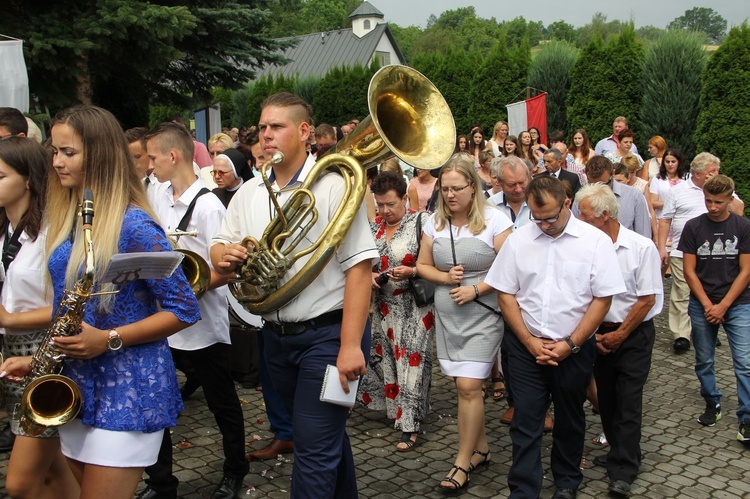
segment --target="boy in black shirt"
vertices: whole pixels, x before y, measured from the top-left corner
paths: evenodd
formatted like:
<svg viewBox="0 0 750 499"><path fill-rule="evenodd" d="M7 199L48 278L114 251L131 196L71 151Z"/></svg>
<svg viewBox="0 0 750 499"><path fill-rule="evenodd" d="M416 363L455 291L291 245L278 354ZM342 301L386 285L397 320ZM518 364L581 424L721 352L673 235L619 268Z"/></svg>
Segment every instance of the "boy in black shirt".
<svg viewBox="0 0 750 499"><path fill-rule="evenodd" d="M700 393L706 402L706 411L697 419L703 426L713 426L721 417L720 399L722 395L717 388L714 365L715 346L719 325L723 325L729 341L737 381L739 430L737 439L746 445L750 445L750 288L750 221L728 211L733 198L734 182L724 175L717 175L708 179L703 186L705 201L708 212L687 222L684 228L678 249L684 252L684 274L691 291L690 301L688 309L692 324L691 332L696 358L695 370L701 385Z"/></svg>

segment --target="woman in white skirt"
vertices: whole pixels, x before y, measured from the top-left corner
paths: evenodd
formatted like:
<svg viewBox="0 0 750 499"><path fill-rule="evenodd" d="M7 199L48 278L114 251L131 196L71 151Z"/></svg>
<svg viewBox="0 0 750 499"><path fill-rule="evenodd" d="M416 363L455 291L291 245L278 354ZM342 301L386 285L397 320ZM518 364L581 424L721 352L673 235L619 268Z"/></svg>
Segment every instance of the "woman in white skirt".
<svg viewBox="0 0 750 499"><path fill-rule="evenodd" d="M482 389L484 381L489 375L503 336L503 321L498 311L497 293L483 281L503 242L511 232L512 221L500 211L486 203L480 180L470 159L455 154L441 170L437 185L441 193L436 210L424 226L421 249L417 264L418 274L437 285L434 298L437 350L441 371L454 378L458 396L458 412L459 448L453 467L440 484L441 488L451 492L464 488L469 482L469 473L479 466L489 464L491 457L485 431L484 403Z"/></svg>
<svg viewBox="0 0 750 499"><path fill-rule="evenodd" d="M73 336L54 339L54 345L66 358L62 374L71 378L82 391L82 405L78 417L59 429L62 450L80 486L82 498L132 499L144 467L156 461L164 429L175 425L177 416L182 407L176 376L166 337L197 321L200 317L198 304L182 271L178 269L170 278L159 280L137 280L118 286L119 293L92 296L86 304L81 332ZM71 289L80 277L85 255L82 232L78 214L84 188L91 189L94 196L93 246L96 262L94 292L114 291L116 287L101 280L114 253L170 251L171 246L154 217L135 169L121 128L111 112L92 106L82 106L66 110L57 115L52 126L53 166L48 179L46 253L49 257L47 284L53 292L53 304L59 307L64 288ZM15 357L5 361L0 368L0 374L19 381L29 372L30 357Z"/></svg>

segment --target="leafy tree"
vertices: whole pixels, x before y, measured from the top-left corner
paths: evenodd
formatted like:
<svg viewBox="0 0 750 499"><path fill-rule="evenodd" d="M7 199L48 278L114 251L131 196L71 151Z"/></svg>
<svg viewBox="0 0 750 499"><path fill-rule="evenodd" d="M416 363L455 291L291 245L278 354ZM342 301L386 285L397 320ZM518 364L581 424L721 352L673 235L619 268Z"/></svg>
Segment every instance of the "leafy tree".
<svg viewBox="0 0 750 499"><path fill-rule="evenodd" d="M360 64L352 67L334 67L319 82L312 102L315 114L315 123L325 122L333 125L343 123L354 117L362 118L368 115L367 92L372 75L379 69L379 63L375 58L368 67L364 69Z"/></svg>
<svg viewBox="0 0 750 499"><path fill-rule="evenodd" d="M661 36L667 31L664 29L649 25L638 28L636 31L636 34L638 38L642 43L647 42L653 42L658 41Z"/></svg>
<svg viewBox="0 0 750 499"><path fill-rule="evenodd" d="M403 27L389 22L389 27L395 38L406 60L409 61L413 60L414 54L414 48L420 38L424 33L420 28L415 26Z"/></svg>
<svg viewBox="0 0 750 499"><path fill-rule="evenodd" d="M727 25L727 21L713 9L705 7L695 7L688 10L681 16L673 20L667 27L669 30L684 29L702 32L706 34L709 40L713 43L718 43L726 33Z"/></svg>
<svg viewBox="0 0 750 499"><path fill-rule="evenodd" d="M568 95L568 130L585 128L593 142L611 134L611 127L614 118L621 115L627 117L633 129L637 129L637 115L640 108L640 95L641 87L640 70L643 58L643 49L636 40L632 23L627 25L621 34L604 45L598 36L583 51L571 70L571 86Z"/></svg>
<svg viewBox="0 0 750 499"><path fill-rule="evenodd" d="M295 83L293 93L309 103L312 103L317 90L318 85L320 84L321 78L318 76L311 75L304 78L298 78Z"/></svg>
<svg viewBox="0 0 750 499"><path fill-rule="evenodd" d="M251 91L248 85L243 88L232 92L232 112L230 115L230 119L231 125L239 127L244 126L248 126L257 122L253 122L249 113L249 102Z"/></svg>
<svg viewBox="0 0 750 499"><path fill-rule="evenodd" d="M92 1L62 0L55 2L30 0L23 2L9 2L3 9L3 34L23 39L32 92L45 105L55 109L79 102L100 104L111 109L127 126L144 123L148 118L147 107L151 98L163 103L176 103L186 106L205 103L211 96L213 87L237 88L253 77L257 68L268 62L281 61L281 56L273 53L281 44L258 35L268 13L256 7L257 2L250 0L220 0L209 2L198 0L167 1L113 0Z"/></svg>
<svg viewBox="0 0 750 499"><path fill-rule="evenodd" d="M702 35L685 31L669 31L646 51L642 74L642 102L640 112L642 140L657 135L663 136L669 145L679 148L687 157L693 157L695 153L695 145L693 136L698 116L701 87L701 78L707 58L702 46Z"/></svg>
<svg viewBox="0 0 750 499"><path fill-rule="evenodd" d="M564 21L560 20L550 24L547 28L550 40L554 40L565 41L571 43L575 42L577 35L575 27Z"/></svg>
<svg viewBox="0 0 750 499"><path fill-rule="evenodd" d="M211 102L217 102L220 104L221 116L221 121L222 127L230 128L233 126L232 121L232 117L235 113L234 109L233 92L234 91L220 87L213 88Z"/></svg>
<svg viewBox="0 0 750 499"><path fill-rule="evenodd" d="M723 173L732 177L737 184L738 195L747 203L750 198L750 151L747 146L747 138L750 134L750 95L747 91L750 86L750 26L746 23L731 29L726 40L708 60L703 76L703 88L700 95L701 111L699 115L695 139L698 151L708 151L722 159L721 169Z"/></svg>
<svg viewBox="0 0 750 499"><path fill-rule="evenodd" d="M510 52L506 47L505 40L500 39L475 73L470 89L470 103L468 116L456 115L456 120L459 130L469 130L472 123L480 123L487 134L491 136L491 131L495 123L499 120L507 118L506 104L515 100L520 96L524 96L525 82L531 60L528 41Z"/></svg>
<svg viewBox="0 0 750 499"><path fill-rule="evenodd" d="M622 31L624 27L622 21L616 20L607 22L607 16L600 12L596 12L592 17L591 23L583 26L577 30L578 32L577 47L582 48L588 46L597 36L605 42L609 41L613 37Z"/></svg>
<svg viewBox="0 0 750 499"><path fill-rule="evenodd" d="M473 83L474 75L482 63L480 53L475 51L467 52L449 49L448 53L442 58L440 67L436 73L431 79L446 100L453 113L457 129L468 131L474 119L469 116L470 102L470 90Z"/></svg>
<svg viewBox="0 0 750 499"><path fill-rule="evenodd" d="M578 57L578 50L570 44L565 42L552 42L542 46L536 54L531 63L528 76L528 86L548 92L546 100L547 106L547 120L548 130L565 130L567 125L567 113L566 102L570 88L570 72Z"/></svg>
<svg viewBox="0 0 750 499"><path fill-rule="evenodd" d="M258 123L260 116L260 106L264 99L273 93L273 87L274 83L272 75L263 75L262 77L255 81L249 86L250 90L247 100L247 115L249 123Z"/></svg>
<svg viewBox="0 0 750 499"><path fill-rule="evenodd" d="M527 38L532 47L538 45L543 36L545 29L542 23L533 21L527 22L524 17L520 16L503 24L507 34L507 42L509 47L520 46L523 42L525 37Z"/></svg>

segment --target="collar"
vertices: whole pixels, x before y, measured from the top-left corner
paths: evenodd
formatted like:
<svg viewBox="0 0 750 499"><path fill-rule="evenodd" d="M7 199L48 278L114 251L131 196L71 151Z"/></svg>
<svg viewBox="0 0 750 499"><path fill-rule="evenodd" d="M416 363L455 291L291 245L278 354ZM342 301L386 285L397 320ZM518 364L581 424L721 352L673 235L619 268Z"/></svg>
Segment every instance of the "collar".
<svg viewBox="0 0 750 499"><path fill-rule="evenodd" d="M170 202L171 207L179 203L188 206L204 186L203 182L198 178L189 188L175 201L173 197L173 187L170 182L168 186L164 191Z"/></svg>
<svg viewBox="0 0 750 499"><path fill-rule="evenodd" d="M242 177L238 177L240 181L237 186L231 189L224 189L229 192L234 192L238 190L244 183L244 179Z"/></svg>
<svg viewBox="0 0 750 499"><path fill-rule="evenodd" d="M621 224L620 225L617 239L614 245L616 250L621 247L628 249L633 248L633 241L629 233L630 231Z"/></svg>
<svg viewBox="0 0 750 499"><path fill-rule="evenodd" d="M703 189L695 185L693 181L692 180L692 176L685 181L687 183L687 187L691 189L696 189L702 191Z"/></svg>
<svg viewBox="0 0 750 499"><path fill-rule="evenodd" d="M536 223L530 222L533 227L533 238L537 240L540 236L544 236L551 240L558 240L566 234L577 238L581 236L580 224L584 223L573 216L571 211L569 220L560 236L553 238L542 231Z"/></svg>
<svg viewBox="0 0 750 499"><path fill-rule="evenodd" d="M616 197L621 197L623 185L619 182L618 182L614 179L614 175L613 174L611 178L612 182L612 190Z"/></svg>
<svg viewBox="0 0 750 499"><path fill-rule="evenodd" d="M275 186L280 190L293 187L297 183L303 183L305 180L307 175L314 165L316 160L309 152L305 161L301 168L300 167L286 186ZM274 185L276 181L274 169L272 168L269 178L269 183Z"/></svg>

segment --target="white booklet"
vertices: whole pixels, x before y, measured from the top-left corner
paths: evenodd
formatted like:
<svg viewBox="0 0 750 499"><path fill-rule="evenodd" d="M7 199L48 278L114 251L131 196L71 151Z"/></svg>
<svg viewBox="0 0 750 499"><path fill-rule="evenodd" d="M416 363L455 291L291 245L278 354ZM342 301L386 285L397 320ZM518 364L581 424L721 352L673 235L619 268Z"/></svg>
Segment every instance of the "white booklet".
<svg viewBox="0 0 750 499"><path fill-rule="evenodd" d="M121 253L113 255L102 282L111 282L119 285L139 279L161 279L169 277L181 264L184 254L179 252L170 251L162 252L145 252Z"/></svg>
<svg viewBox="0 0 750 499"><path fill-rule="evenodd" d="M348 381L349 393L345 393L341 385L339 377L339 372L336 366L328 364L321 389L320 400L326 402L351 408L355 404L358 386L359 382L359 378L353 381Z"/></svg>

